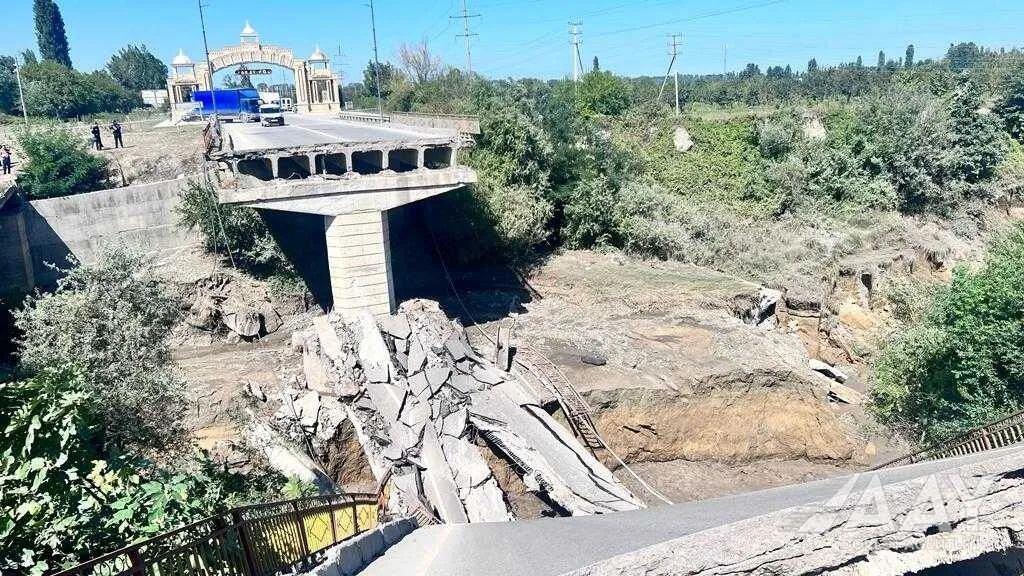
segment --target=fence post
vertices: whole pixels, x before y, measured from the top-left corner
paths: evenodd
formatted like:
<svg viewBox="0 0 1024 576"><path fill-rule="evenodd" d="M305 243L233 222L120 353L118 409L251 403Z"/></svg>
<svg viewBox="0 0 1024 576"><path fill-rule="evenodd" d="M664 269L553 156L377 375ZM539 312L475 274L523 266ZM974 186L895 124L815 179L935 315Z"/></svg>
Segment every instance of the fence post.
<svg viewBox="0 0 1024 576"><path fill-rule="evenodd" d="M231 511L231 518L233 523L241 545L243 554L245 569L248 576L258 576L253 555L248 531L247 527L242 518L239 510L236 509Z"/></svg>
<svg viewBox="0 0 1024 576"><path fill-rule="evenodd" d="M144 563L139 552L138 548L132 548L127 553L130 563L129 573L133 576L144 576L146 572Z"/></svg>
<svg viewBox="0 0 1024 576"><path fill-rule="evenodd" d="M310 554L303 518L299 510L297 501L292 501L291 505L296 521L297 528L299 532L301 549L304 561Z"/></svg>
<svg viewBox="0 0 1024 576"><path fill-rule="evenodd" d="M353 536L360 534L358 523L357 504L355 499L353 498L351 502L352 509L353 525Z"/></svg>
<svg viewBox="0 0 1024 576"><path fill-rule="evenodd" d="M331 531L332 537L332 544L338 544L338 538L335 515L336 505L334 502L330 502L328 509L328 513L330 518Z"/></svg>

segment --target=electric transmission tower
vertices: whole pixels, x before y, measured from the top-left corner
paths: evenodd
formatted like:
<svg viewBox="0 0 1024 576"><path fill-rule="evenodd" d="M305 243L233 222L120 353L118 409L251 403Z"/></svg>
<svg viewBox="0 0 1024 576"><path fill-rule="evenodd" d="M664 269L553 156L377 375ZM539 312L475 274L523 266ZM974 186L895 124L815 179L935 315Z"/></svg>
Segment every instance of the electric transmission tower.
<svg viewBox="0 0 1024 576"><path fill-rule="evenodd" d="M670 60L667 71L659 92L658 100L661 101L662 97L670 75L673 73L674 66L678 57L681 34L669 34L669 52ZM677 117L680 113L679 85L678 80L678 71L675 71L674 77L675 91L675 109Z"/></svg>
<svg viewBox="0 0 1024 576"><path fill-rule="evenodd" d="M583 68L579 47L582 42L582 22L569 22L570 43L572 47L571 53L573 69L573 81L577 83L582 72Z"/></svg>
<svg viewBox="0 0 1024 576"><path fill-rule="evenodd" d="M462 0L462 8L461 13L455 16L451 16L452 19L461 19L463 22L463 33L456 35L456 37L464 38L465 43L467 70L468 75L472 75L472 65L471 38L479 35L472 33L470 27L470 19L480 17L480 14L470 14L468 10L467 0Z"/></svg>

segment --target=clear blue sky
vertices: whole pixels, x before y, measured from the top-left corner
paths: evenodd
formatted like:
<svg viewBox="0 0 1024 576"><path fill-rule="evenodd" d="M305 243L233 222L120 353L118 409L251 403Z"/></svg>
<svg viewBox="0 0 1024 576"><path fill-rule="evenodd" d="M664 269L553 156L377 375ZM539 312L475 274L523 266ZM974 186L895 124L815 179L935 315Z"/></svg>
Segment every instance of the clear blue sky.
<svg viewBox="0 0 1024 576"><path fill-rule="evenodd" d="M880 49L892 57L901 56L908 43L916 44L918 59L940 56L951 42L969 40L991 47L1024 47L1024 1L1018 0L817 0L468 0L469 12L481 14L472 20L474 69L492 77L518 76L561 77L571 72L568 20L582 20L584 66L597 54L603 68L627 75L659 75L667 64L666 33L683 33L682 72L716 73L723 68L723 46L728 45L728 69L735 70L752 61L764 66L790 64L801 70L812 56L824 65L853 60L858 55L873 64ZM205 0L211 50L236 41L246 18L261 33L263 42L291 47L299 57L307 57L318 43L333 56L341 43L346 83L354 78L371 56L370 17L365 0ZM197 6L194 0L58 0L66 23L74 64L80 71L102 67L111 53L126 43L144 43L163 60L170 60L181 47L196 60L202 59L202 44ZM466 65L460 22L449 19L461 9L461 0L375 0L381 59L394 59L400 44L424 39L451 65ZM8 0L0 24L0 55L36 47L30 0Z"/></svg>

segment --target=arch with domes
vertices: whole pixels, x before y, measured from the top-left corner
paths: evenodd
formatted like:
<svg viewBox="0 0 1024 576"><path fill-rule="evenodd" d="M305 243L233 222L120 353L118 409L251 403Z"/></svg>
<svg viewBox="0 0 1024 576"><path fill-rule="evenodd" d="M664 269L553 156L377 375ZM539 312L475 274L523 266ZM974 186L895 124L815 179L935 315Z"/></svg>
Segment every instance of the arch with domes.
<svg viewBox="0 0 1024 576"><path fill-rule="evenodd" d="M209 62L194 63L182 50L171 60L171 72L167 83L172 112L176 117L193 108L191 95L198 90L210 90L213 73L232 66L254 63L272 64L290 69L294 72L297 111L307 113L340 111L338 78L331 70L329 57L317 46L309 57L303 60L295 57L292 50L279 46L263 44L258 33L247 20L240 34L240 44L209 52Z"/></svg>

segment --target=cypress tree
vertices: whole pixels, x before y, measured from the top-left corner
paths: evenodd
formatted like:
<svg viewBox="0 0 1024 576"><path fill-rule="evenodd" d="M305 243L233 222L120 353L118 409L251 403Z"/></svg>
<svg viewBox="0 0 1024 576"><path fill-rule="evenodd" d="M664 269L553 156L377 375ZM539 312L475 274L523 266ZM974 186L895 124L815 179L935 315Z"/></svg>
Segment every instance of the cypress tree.
<svg viewBox="0 0 1024 576"><path fill-rule="evenodd" d="M59 8L53 0L34 0L33 10L37 37L41 58L45 60L51 60L68 67L72 67L70 52L63 20Z"/></svg>
<svg viewBox="0 0 1024 576"><path fill-rule="evenodd" d="M913 44L909 44L906 50L906 55L904 61L904 66L907 68L911 68L914 66L915 58L915 48Z"/></svg>
<svg viewBox="0 0 1024 576"><path fill-rule="evenodd" d="M886 64L886 56L884 51L880 51L878 55L877 70L881 71L885 68Z"/></svg>

